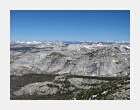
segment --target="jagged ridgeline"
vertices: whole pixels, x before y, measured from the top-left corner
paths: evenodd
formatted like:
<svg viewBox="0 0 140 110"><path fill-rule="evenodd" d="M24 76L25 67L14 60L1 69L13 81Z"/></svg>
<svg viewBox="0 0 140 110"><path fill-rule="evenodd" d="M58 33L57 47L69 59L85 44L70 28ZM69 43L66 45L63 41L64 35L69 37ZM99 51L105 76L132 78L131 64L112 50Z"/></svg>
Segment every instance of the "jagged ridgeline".
<svg viewBox="0 0 140 110"><path fill-rule="evenodd" d="M129 42L37 42L35 41L31 42L18 41L14 42L11 42L10 47L10 93L11 99L16 100L60 100L129 100L130 98L130 46Z"/></svg>

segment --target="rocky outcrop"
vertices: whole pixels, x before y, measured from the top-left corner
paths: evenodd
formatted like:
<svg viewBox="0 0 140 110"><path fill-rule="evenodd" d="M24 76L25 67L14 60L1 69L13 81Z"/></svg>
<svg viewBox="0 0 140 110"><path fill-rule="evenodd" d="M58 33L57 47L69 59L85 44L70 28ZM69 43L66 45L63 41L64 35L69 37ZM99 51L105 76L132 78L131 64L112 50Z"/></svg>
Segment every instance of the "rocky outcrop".
<svg viewBox="0 0 140 110"><path fill-rule="evenodd" d="M59 88L61 88L61 85L57 84L57 85L52 84L54 83L48 82L35 82L37 83L33 83L25 86L20 89L19 91L13 92L13 94L17 96L26 95L31 95L35 94L42 95L49 95L56 94L57 93Z"/></svg>
<svg viewBox="0 0 140 110"><path fill-rule="evenodd" d="M32 73L40 74L41 73L46 74L48 73L63 74L67 73L81 75L102 76L115 76L120 75L124 76L129 74L128 70L130 67L130 58L129 54L130 50L128 46L122 45L116 45L116 44L107 46L97 47L90 45L91 49L87 48L87 44L71 44L70 46L63 46L61 50L55 50L55 48L51 50L44 50L49 47L41 48L34 48L26 52L20 52L19 54L18 48L16 51L12 48L11 53L11 66L10 64L11 70L11 75L20 75ZM80 49L76 50L76 49L75 45L77 45ZM65 50L62 49L65 48Z"/></svg>
<svg viewBox="0 0 140 110"><path fill-rule="evenodd" d="M59 99L57 100L64 99L80 99L84 100L113 99L130 99L130 82L128 78L130 74L130 49L129 44L121 43L100 43L102 42L96 43L91 43L86 42L82 43L71 43L69 44L61 42L17 42L11 44L10 57L10 71L11 79L10 86L11 99ZM120 87L120 89L117 88Z"/></svg>
<svg viewBox="0 0 140 110"><path fill-rule="evenodd" d="M78 75L74 76L72 75L68 76L62 75L60 76L55 76L55 77L52 82L44 81L46 82L40 82L32 83L28 84L13 92L12 93L11 98L14 99L28 99L28 100L32 99L36 99L40 100L46 98L44 99L59 100L63 99L68 100L129 100L130 98L130 81L129 76L122 78L116 77L98 77L80 76Z"/></svg>

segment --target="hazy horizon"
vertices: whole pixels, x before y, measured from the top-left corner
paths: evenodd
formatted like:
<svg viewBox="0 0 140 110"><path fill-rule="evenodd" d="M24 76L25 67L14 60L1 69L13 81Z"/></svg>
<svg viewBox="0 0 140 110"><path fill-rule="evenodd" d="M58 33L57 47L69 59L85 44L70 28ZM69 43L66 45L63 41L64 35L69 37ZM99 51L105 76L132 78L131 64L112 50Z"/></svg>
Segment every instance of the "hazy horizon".
<svg viewBox="0 0 140 110"><path fill-rule="evenodd" d="M22 41L21 42L23 41L28 42L34 42L32 41L41 42L58 42L56 41L65 42L130 42L130 40L20 40L16 39L18 40L10 40L10 42Z"/></svg>

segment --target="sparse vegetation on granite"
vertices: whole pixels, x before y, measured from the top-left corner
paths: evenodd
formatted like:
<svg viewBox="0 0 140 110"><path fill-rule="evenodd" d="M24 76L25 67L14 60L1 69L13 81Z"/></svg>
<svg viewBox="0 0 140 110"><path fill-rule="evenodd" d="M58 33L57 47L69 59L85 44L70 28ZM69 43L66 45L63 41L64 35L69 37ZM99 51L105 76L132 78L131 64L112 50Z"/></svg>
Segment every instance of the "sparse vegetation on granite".
<svg viewBox="0 0 140 110"><path fill-rule="evenodd" d="M122 90L122 89L126 90L129 89L130 91L130 87L127 88L126 85L130 85L130 78L128 77L126 77L118 80L110 81L110 82L99 85L88 90L84 90L78 94L76 95L76 99L79 100L114 100L113 96L114 97L116 97L111 95L113 94ZM129 96L126 98L124 99L127 100L129 99L130 101L130 95L128 94ZM123 95L122 98L121 98L117 100L121 100L123 99Z"/></svg>
<svg viewBox="0 0 140 110"><path fill-rule="evenodd" d="M36 94L31 95L27 95L15 96L11 96L11 100L115 100L113 99L120 100L130 100L130 96L129 93L124 97L123 95L118 97L116 96L119 94L115 94L121 92L123 90L129 92L130 88L129 86L127 87L125 86L130 85L130 80L129 76L125 77L117 78L116 79L112 77L112 79L105 83L95 84L96 85L92 84L90 86L93 86L89 89L79 89L70 83L67 79L70 78L76 77L75 78L89 79L90 81L91 77L81 76L76 76L72 75L71 77L70 75L63 81L59 81L61 82L54 81L55 76L46 75L45 77L49 76L50 77L52 78L51 81L53 80L54 84L47 84L48 87L54 88L58 88L58 90L56 94L49 95L39 95L35 93ZM58 87L60 86L55 85L56 82L62 84L62 88ZM71 90L67 89L70 87L72 87L75 89ZM101 79L102 81L104 77L102 77ZM109 80L105 78L104 80ZM39 75L36 76L39 78ZM30 75L30 77L34 77L32 76ZM97 79L98 80L99 80L98 76ZM96 78L95 76L94 79ZM88 84L86 85L89 86ZM24 81L26 81L25 79ZM39 82L39 79L38 80Z"/></svg>
<svg viewBox="0 0 140 110"><path fill-rule="evenodd" d="M10 45L10 96L11 100L130 100L130 82L129 78L130 74L130 46L129 42L123 42L119 43L113 42L69 42L35 42L37 41L31 42L23 42L17 41L19 42L12 42Z"/></svg>

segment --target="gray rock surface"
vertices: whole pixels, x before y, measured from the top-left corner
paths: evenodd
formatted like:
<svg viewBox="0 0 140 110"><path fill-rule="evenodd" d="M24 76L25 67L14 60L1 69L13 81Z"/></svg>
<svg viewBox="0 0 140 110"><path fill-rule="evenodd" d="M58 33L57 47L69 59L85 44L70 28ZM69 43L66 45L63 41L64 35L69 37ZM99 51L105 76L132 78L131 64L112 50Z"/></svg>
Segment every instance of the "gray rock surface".
<svg viewBox="0 0 140 110"><path fill-rule="evenodd" d="M59 88L61 88L61 85L59 84L55 85L57 84L54 85L53 83L49 82L35 82L37 83L32 83L25 86L20 89L20 90L13 92L13 94L17 96L26 95L32 95L36 94L41 95L49 95L56 94L57 93Z"/></svg>
<svg viewBox="0 0 140 110"><path fill-rule="evenodd" d="M13 45L11 45L11 54L10 60L11 58L10 67L11 71L10 72L11 75L20 75L32 73L40 74L41 73L46 74L48 73L63 74L67 73L81 75L102 76L117 76L119 72L120 73L122 73L118 75L126 75L130 73L127 71L130 67L130 54L129 56L130 50L129 45L123 44L102 45L97 44L91 45L85 43L77 44L69 44L68 46L63 44L64 43L57 42L55 45L55 41L54 43L39 43L30 45L26 45L22 46L21 44ZM57 47L61 48L62 49L57 49ZM42 48L40 48L40 45L42 45Z"/></svg>
<svg viewBox="0 0 140 110"><path fill-rule="evenodd" d="M104 77L124 77L130 75L130 47L129 43L118 43L96 42L80 42L76 43L72 42L69 43L65 42L35 42L37 41L29 42L22 42L18 41L16 42L12 42L10 46L10 74L15 82L11 83L12 87L11 88L11 96L14 97L27 96L37 95L37 97L41 95L42 96L53 96L53 99L57 99L54 97L59 97L62 95L64 99L71 99L70 97L75 98L75 95L79 93L84 90L89 90L96 86L100 88L100 84L107 83L110 81L105 80L72 77L68 77L68 75L83 76L94 76L101 77L107 79ZM116 89L115 93L111 93L109 99L113 98L114 99L122 99L122 97L125 99L130 99L130 93L129 89L126 89L125 85L123 88L121 85L121 90ZM89 98L92 99L101 98L96 94L91 93ZM101 95L105 96L109 91L103 90L105 91L100 90L102 91ZM18 81L22 84L15 84L16 81ZM25 80L24 82L19 81L21 77L23 81ZM41 76L37 76L39 79L35 78L37 75L43 75ZM32 81L28 81L31 77ZM130 86L130 81L127 85ZM25 77L24 75L30 75ZM47 78L41 78L45 76ZM26 81L31 83L25 83ZM109 84L109 89L111 88ZM69 97L64 97L68 95ZM93 89L93 93L95 92ZM15 78L20 78L18 79ZM91 92L86 92L89 93ZM80 98L82 97L77 97Z"/></svg>

